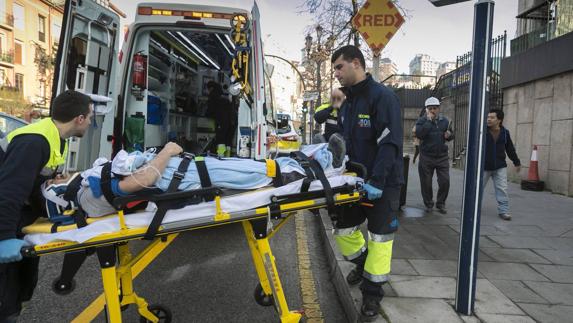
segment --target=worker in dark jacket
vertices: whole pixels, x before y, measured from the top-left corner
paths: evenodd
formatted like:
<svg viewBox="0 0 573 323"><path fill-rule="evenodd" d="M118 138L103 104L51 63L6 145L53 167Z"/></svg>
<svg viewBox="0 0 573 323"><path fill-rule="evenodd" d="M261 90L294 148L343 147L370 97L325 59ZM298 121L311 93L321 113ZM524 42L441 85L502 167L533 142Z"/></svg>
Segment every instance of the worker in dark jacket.
<svg viewBox="0 0 573 323"><path fill-rule="evenodd" d="M357 265L347 277L348 284L356 284L362 281L361 288L363 299L361 311L363 321L371 321L377 319L384 292L381 286L389 280L394 232L398 229L397 215L399 206L400 188L403 183L403 132L399 102L394 92L373 80L371 76L366 74L364 56L357 47L348 45L335 51L331 59L335 76L342 85L347 96L341 107L338 123L346 143L347 153L351 161L365 165L368 173L366 177L364 186L370 206L356 206L346 207L339 211L335 229L335 240L339 249L344 257ZM368 242L366 242L359 226L368 219Z"/></svg>
<svg viewBox="0 0 573 323"><path fill-rule="evenodd" d="M449 178L449 168L448 147L446 143L454 138L451 129L451 125L447 118L440 114L440 103L438 99L434 97L430 97L425 101L426 115L419 118L416 123L415 132L416 137L421 140L420 149L420 157L418 167L421 186L422 197L427 211L430 212L434 205L433 199L432 180L435 171L437 175L438 187L438 192L436 200L436 206L440 213L446 213L445 203L449 192L450 181Z"/></svg>
<svg viewBox="0 0 573 323"><path fill-rule="evenodd" d="M485 188L490 177L494 180L493 181L498 208L498 215L505 220L511 220L511 216L509 212L509 200L507 192L507 173L506 152L516 168L517 174L520 171L521 165L509 132L502 124L504 117L504 111L497 109L493 109L489 111L487 121L488 130L486 136L486 143L484 183Z"/></svg>
<svg viewBox="0 0 573 323"><path fill-rule="evenodd" d="M39 258L22 258L20 251L25 244L21 230L25 226L31 224L36 218L45 214L44 202L41 198L40 185L48 179L53 178L64 163L67 149L66 139L73 136L82 137L90 125L93 113L90 97L75 91L66 91L54 99L51 117L15 130L8 134L6 152L0 164L0 322L16 322L21 310L21 304L31 298L37 282Z"/></svg>
<svg viewBox="0 0 573 323"><path fill-rule="evenodd" d="M209 93L207 105L208 105L207 113L207 117L213 118L215 122L216 128L215 142L217 146L217 150L216 151L219 157L229 157L231 153L231 149L234 133L234 125L236 124L237 114L230 101L223 96L223 90L221 85L213 81L209 81L207 84L207 89Z"/></svg>
<svg viewBox="0 0 573 323"><path fill-rule="evenodd" d="M316 109L314 116L315 121L320 124L325 123L324 132L324 142L328 142L331 135L335 133L339 132L338 121L338 116L340 107L345 97L344 93L339 89L334 89L331 94L331 99L330 103L323 104Z"/></svg>

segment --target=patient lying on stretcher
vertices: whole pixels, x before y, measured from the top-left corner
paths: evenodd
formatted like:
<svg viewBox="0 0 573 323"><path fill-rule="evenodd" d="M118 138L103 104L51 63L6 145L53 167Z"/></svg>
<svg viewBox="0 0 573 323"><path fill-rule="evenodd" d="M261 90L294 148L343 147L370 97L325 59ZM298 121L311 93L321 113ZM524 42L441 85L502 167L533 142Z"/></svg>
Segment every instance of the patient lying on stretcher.
<svg viewBox="0 0 573 323"><path fill-rule="evenodd" d="M124 150L118 154L111 163L112 178L109 184L114 197L132 194L147 188L159 188L164 191L168 189L174 174L183 160L179 156L183 151L181 147L174 143L169 143L157 154L152 152L127 154ZM267 186L273 182L273 178L268 176L267 163L248 159L230 158L221 159L205 156L204 160L212 186L233 189L255 189ZM97 159L92 168L85 171L81 174L81 185L77 193L75 200L89 217L98 217L116 212L106 197L102 189L102 170L107 160L103 159ZM332 175L340 175L344 169L345 148L343 139L339 136L332 136L329 144L309 145L302 148L304 154L318 161L327 176ZM298 180L305 177L305 171L299 163L294 159L286 157L278 157L275 165L280 168L280 175L284 184ZM178 190L192 190L202 188L198 168L195 162L191 162L188 166L184 176L178 186ZM48 200L48 212L60 212L57 208L51 207Z"/></svg>

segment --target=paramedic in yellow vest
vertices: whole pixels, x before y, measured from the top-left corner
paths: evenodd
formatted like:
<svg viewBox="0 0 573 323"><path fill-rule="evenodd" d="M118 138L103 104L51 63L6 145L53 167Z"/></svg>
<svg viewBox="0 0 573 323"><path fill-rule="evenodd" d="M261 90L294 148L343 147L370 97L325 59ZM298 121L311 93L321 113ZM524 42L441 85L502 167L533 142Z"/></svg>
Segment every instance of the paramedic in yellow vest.
<svg viewBox="0 0 573 323"><path fill-rule="evenodd" d="M16 322L22 307L22 302L30 300L37 284L39 258L21 258L20 249L27 244L22 238L22 227L31 224L36 218L46 213L39 186L48 179L55 177L65 162L67 147L66 139L73 136L82 137L90 125L93 114L90 97L75 91L67 91L54 98L51 117L15 130L7 135L8 144L5 148L5 153L0 163L0 322Z"/></svg>
<svg viewBox="0 0 573 323"><path fill-rule="evenodd" d="M340 107L345 97L344 93L338 89L334 89L331 94L331 99L330 103L326 103L318 107L315 111L314 118L316 122L320 124L325 123L324 131L324 135L325 142L328 142L331 135L335 133L339 132L338 121L338 115Z"/></svg>
<svg viewBox="0 0 573 323"><path fill-rule="evenodd" d="M347 277L347 283L352 284L360 283L363 299L361 309L362 321L376 321L380 311L380 302L384 295L383 284L388 282L391 266L394 233L398 228L397 218L399 205L400 189L403 183L402 164L403 134L400 105L397 97L392 90L377 82L365 72L365 62L363 54L357 47L349 45L340 48L333 53L331 60L335 76L344 88L346 99L340 108L339 127L346 143L346 150L350 160L364 165L367 170L363 187L367 194L368 202L362 205L345 207L339 211L334 233L336 243L345 259L353 262L356 266ZM367 219L368 238L366 242L360 227Z"/></svg>

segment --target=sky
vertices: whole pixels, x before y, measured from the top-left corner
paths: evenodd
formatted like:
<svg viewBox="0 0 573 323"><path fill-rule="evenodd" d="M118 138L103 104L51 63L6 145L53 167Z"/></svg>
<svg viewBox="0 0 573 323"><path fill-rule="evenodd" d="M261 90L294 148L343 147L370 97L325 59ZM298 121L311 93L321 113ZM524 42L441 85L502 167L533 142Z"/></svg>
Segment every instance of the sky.
<svg viewBox="0 0 573 323"><path fill-rule="evenodd" d="M471 50L473 19L473 8L475 1L471 1L444 7L435 7L427 0L400 0L401 5L406 11L407 17L406 21L389 43L382 53L382 57L390 57L398 66L399 72L407 73L409 63L415 55L421 53L428 54L438 62L455 61L455 57ZM278 55L290 60L301 60L301 50L304 46L305 28L312 24L312 17L306 13L300 13L303 0L257 0L261 15L261 24L265 53L269 54ZM494 12L494 21L493 36L502 35L505 29L508 34L508 39L514 39L516 27L517 0L497 0ZM163 3L190 3L210 5L219 5L239 8L250 9L253 4L253 0L164 0ZM127 19L123 19L123 23L129 24L133 21L138 1L130 0L117 1L113 3L128 15Z"/></svg>

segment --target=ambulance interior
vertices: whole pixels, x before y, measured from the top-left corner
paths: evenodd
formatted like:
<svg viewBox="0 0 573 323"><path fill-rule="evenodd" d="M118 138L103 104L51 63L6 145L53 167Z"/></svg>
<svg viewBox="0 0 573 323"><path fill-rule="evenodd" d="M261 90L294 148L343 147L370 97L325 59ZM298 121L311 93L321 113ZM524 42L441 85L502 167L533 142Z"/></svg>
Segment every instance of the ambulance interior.
<svg viewBox="0 0 573 323"><path fill-rule="evenodd" d="M125 101L123 142L126 149L130 151L162 146L169 141L174 141L182 145L185 151L195 153L202 153L213 150L215 134L215 120L207 117L208 97L207 82L214 81L223 87L223 96L229 100L229 117L236 119L240 98L229 95L228 88L230 84L231 67L235 47L228 32L203 29L162 29L155 27L137 31L128 64L128 81L121 90ZM233 120L235 134L238 120Z"/></svg>

